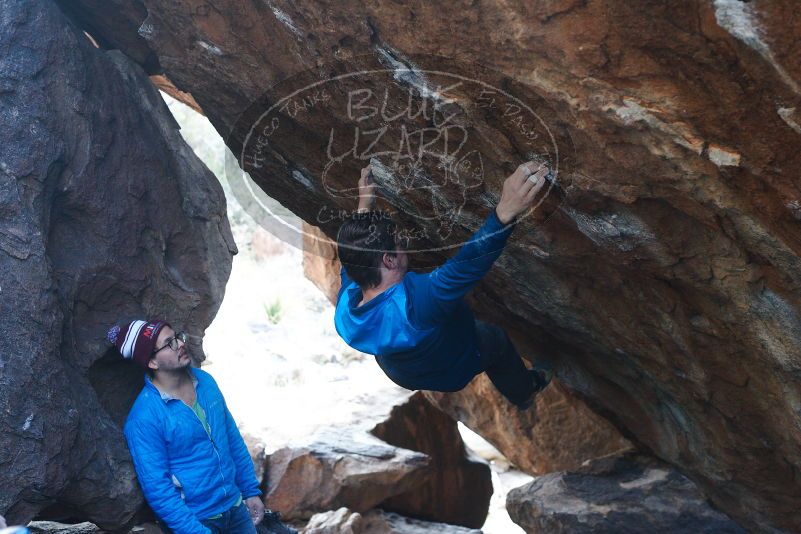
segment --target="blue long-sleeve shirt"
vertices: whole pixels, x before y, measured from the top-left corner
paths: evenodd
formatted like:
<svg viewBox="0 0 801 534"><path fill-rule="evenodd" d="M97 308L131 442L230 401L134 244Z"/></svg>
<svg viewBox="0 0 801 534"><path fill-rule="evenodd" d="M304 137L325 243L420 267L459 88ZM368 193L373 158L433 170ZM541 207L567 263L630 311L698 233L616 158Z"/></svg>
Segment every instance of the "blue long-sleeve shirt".
<svg viewBox="0 0 801 534"><path fill-rule="evenodd" d="M401 282L389 288L360 307L363 296L360 287L348 277L344 267L341 271L342 285L338 295L335 316L335 329L348 345L362 352L374 355L384 372L396 383L406 388L439 391L456 391L466 386L475 375L482 371L478 354L474 315L462 298L485 275L502 252L513 227L503 225L493 210L482 226L461 248L457 255L430 273L407 273Z"/></svg>
<svg viewBox="0 0 801 534"><path fill-rule="evenodd" d="M199 521L226 511L242 499L261 494L249 453L221 392L211 375L199 369L191 368L197 401L205 413L208 431L193 410L182 401L163 394L145 376L145 385L134 404L125 423L124 431L141 487L148 503L158 517L176 534L207 534L211 531Z"/></svg>

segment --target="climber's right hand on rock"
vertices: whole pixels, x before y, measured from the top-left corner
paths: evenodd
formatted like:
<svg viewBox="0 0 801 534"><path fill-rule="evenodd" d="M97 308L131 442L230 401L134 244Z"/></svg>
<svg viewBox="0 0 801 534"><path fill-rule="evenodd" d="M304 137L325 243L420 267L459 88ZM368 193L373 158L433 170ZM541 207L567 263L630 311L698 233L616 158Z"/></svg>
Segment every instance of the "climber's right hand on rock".
<svg viewBox="0 0 801 534"><path fill-rule="evenodd" d="M508 224L519 214L531 207L537 194L546 183L545 177L548 173L548 166L534 161L530 161L520 165L504 182L501 197L496 208L496 213L501 223Z"/></svg>

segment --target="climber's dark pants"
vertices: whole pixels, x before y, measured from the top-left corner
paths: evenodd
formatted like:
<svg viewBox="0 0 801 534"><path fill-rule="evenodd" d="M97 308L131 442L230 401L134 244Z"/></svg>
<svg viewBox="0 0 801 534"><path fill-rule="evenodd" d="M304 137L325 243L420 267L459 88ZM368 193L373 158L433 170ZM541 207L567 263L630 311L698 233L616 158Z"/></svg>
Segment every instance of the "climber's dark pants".
<svg viewBox="0 0 801 534"><path fill-rule="evenodd" d="M534 385L532 378L506 332L497 326L476 320L476 328L481 366L497 390L515 405L524 405L534 392Z"/></svg>

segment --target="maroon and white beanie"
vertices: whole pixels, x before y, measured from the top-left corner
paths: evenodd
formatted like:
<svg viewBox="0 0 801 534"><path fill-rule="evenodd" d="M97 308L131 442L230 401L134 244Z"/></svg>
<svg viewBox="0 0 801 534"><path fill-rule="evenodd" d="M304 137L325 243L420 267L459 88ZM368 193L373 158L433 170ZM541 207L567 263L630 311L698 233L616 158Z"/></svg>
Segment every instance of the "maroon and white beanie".
<svg viewBox="0 0 801 534"><path fill-rule="evenodd" d="M130 360L147 369L160 331L170 324L160 320L135 320L123 326L114 326L108 331L107 338L110 343L114 344L125 359Z"/></svg>

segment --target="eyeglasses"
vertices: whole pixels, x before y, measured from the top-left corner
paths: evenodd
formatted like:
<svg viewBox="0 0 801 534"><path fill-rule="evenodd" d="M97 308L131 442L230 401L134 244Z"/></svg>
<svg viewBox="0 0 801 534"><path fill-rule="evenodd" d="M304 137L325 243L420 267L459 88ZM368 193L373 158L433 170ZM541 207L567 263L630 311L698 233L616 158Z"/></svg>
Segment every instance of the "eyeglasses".
<svg viewBox="0 0 801 534"><path fill-rule="evenodd" d="M165 345L157 349L153 349L152 355L154 355L165 348L169 347L171 349L175 351L179 350L179 341L185 344L187 341L188 337L185 332L182 331L177 333L173 336L167 339Z"/></svg>

